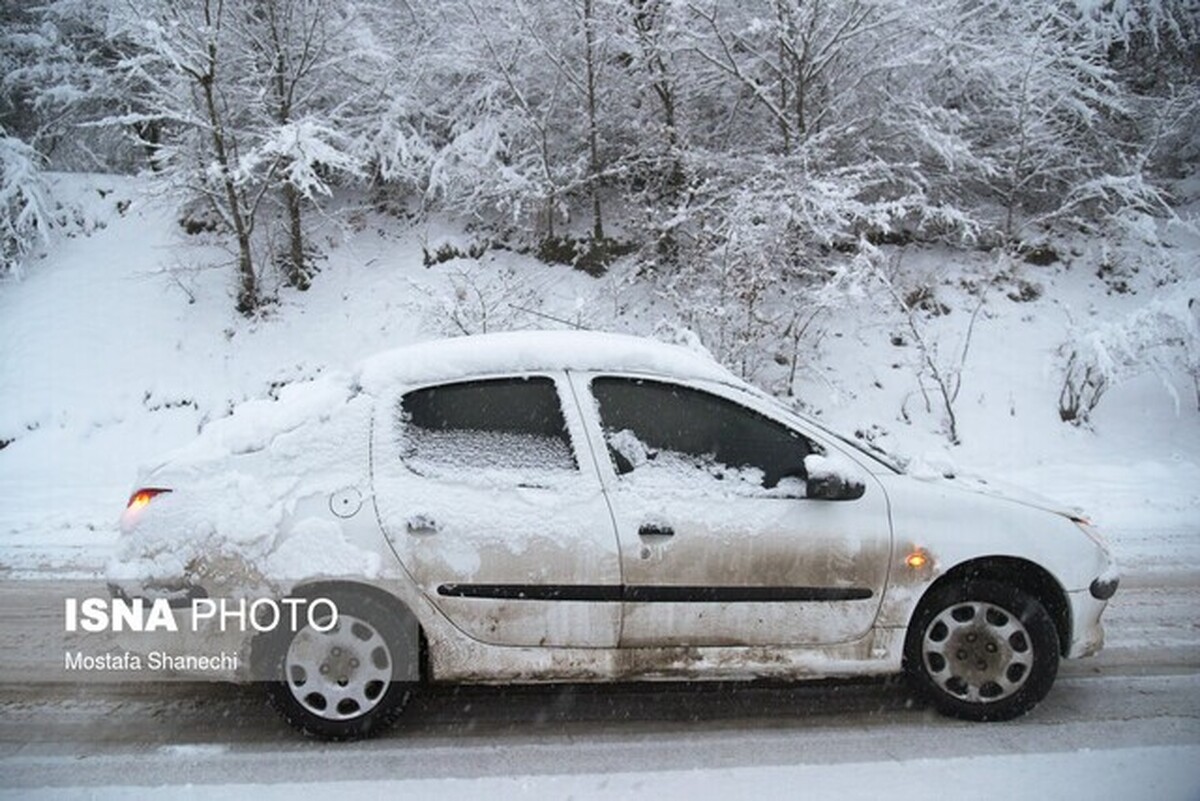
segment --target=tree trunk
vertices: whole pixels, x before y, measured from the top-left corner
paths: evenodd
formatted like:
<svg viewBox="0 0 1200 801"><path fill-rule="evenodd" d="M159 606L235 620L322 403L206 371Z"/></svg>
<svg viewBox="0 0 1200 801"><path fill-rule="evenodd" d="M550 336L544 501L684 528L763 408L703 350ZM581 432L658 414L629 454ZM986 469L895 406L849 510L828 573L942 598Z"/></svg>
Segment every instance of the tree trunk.
<svg viewBox="0 0 1200 801"><path fill-rule="evenodd" d="M311 278L305 262L304 239L302 221L302 197L291 182L284 182L282 190L289 223L289 256L286 273L288 284L303 292L311 286Z"/></svg>
<svg viewBox="0 0 1200 801"><path fill-rule="evenodd" d="M584 0L584 24L586 77L588 120L589 164L591 195L594 221L593 232L593 239L598 242L605 238L603 226L599 183L600 171L598 144L595 61L594 48L594 15L593 0Z"/></svg>
<svg viewBox="0 0 1200 801"><path fill-rule="evenodd" d="M303 196L289 180L283 180L281 190L288 223L289 254L285 270L285 277L289 285L301 291L307 290L312 283L306 264L302 218ZM273 86L276 96L276 119L281 126L290 123L292 99L285 76L284 42L281 37L275 4L269 4L267 8L272 44L275 50L273 64ZM281 166L286 170L286 163Z"/></svg>
<svg viewBox="0 0 1200 801"><path fill-rule="evenodd" d="M210 45L210 70L200 82L202 87L211 127L211 134L215 155L219 168L230 219L233 225L238 247L238 290L237 311L248 316L257 309L259 302L256 277L253 265L250 237L252 228L243 213L241 201L230 171L224 131L221 123L213 88L215 72L216 50L214 45Z"/></svg>
<svg viewBox="0 0 1200 801"><path fill-rule="evenodd" d="M253 223L243 212L242 202L231 174L225 131L222 123L214 90L218 55L216 43L210 38L207 47L207 69L202 75L196 76L202 90L209 121L214 153L219 169L230 220L233 226L238 246L238 288L236 309L242 314L248 316L258 309L259 302L257 282L252 259L251 238ZM208 27L213 28L210 7L206 2L204 13Z"/></svg>
<svg viewBox="0 0 1200 801"><path fill-rule="evenodd" d="M257 281L252 262L249 234L239 233L237 239L239 248L238 265L238 289L236 310L244 316L250 316L257 310L259 303Z"/></svg>
<svg viewBox="0 0 1200 801"><path fill-rule="evenodd" d="M654 47L654 34L656 29L661 29L663 12L660 0L649 3L644 0L634 0L635 13L633 21L651 80L651 87L658 99L662 110L663 128L667 155L669 163L663 176L663 193L667 200L674 200L685 184L686 179L679 151L679 135L677 126L675 93L671 74L661 52Z"/></svg>

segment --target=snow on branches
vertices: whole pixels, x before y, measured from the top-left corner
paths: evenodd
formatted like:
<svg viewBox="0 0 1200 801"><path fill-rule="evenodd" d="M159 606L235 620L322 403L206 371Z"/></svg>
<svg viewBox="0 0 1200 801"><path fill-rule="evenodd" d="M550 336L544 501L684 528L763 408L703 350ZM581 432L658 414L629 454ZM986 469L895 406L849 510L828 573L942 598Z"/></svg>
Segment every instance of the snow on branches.
<svg viewBox="0 0 1200 801"><path fill-rule="evenodd" d="M49 231L54 224L50 200L41 170L41 158L33 148L15 137L9 136L0 127L0 277L12 276L18 278L22 275L24 259L33 248L47 240Z"/></svg>
<svg viewBox="0 0 1200 801"><path fill-rule="evenodd" d="M330 176L339 173L361 176L362 170L358 159L346 149L344 138L339 132L317 120L306 118L286 122L266 132L262 140L245 156L239 161L238 170L245 174L276 173L306 199L312 200L315 195L331 195Z"/></svg>
<svg viewBox="0 0 1200 801"><path fill-rule="evenodd" d="M1059 418L1074 425L1088 425L1093 411L1110 388L1135 376L1149 372L1156 375L1175 402L1177 411L1181 405L1181 397L1174 383L1182 372L1191 381L1196 407L1200 412L1200 282L1192 281L1179 287L1165 297L1155 298L1121 318L1086 328L1076 328L1071 337L1060 349L1063 365L1063 381L1059 402Z"/></svg>
<svg viewBox="0 0 1200 801"><path fill-rule="evenodd" d="M374 194L416 196L423 213L452 212L514 247L596 253L596 272L606 269L614 252L638 248L643 265L658 271L711 269L759 272L754 242L765 241L783 271L824 249L852 248L861 237L1015 246L1051 225L1100 231L1129 209L1160 215L1168 198L1163 179L1184 177L1199 153L1200 90L1195 67L1196 18L1190 0L1003 2L851 0L421 0L257 0L252 4L196 0L60 0L0 12L12 34L0 36L0 123L51 158L52 167L77 169L84 148L109 169L128 170L135 159L207 210L236 249L237 307L251 315L262 300L259 280L272 267L299 290L312 279L312 227L329 218L337 188L368 181Z"/></svg>

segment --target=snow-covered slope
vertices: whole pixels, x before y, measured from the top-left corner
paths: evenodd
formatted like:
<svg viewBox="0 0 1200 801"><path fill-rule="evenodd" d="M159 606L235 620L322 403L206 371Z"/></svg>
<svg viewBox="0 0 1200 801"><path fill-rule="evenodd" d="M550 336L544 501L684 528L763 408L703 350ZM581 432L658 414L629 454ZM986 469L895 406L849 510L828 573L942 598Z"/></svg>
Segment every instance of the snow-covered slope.
<svg viewBox="0 0 1200 801"><path fill-rule="evenodd" d="M89 572L99 567L115 536L115 522L141 466L190 441L201 428L246 399L275 397L282 385L334 371L350 371L362 358L406 343L468 330L556 326L555 320L644 335L674 325L678 313L619 264L600 280L503 249L425 267L425 253L448 241L466 252L473 239L450 224L414 224L395 217L359 212L348 235L330 229L321 240L327 256L310 292L283 290L263 318L248 322L233 311L230 257L216 242L183 235L168 199L153 197L137 179L109 176L59 176L54 188L60 201L77 206L90 231L56 241L20 282L0 285L0 544L0 571ZM1061 363L1056 352L1074 322L1122 315L1155 292L1150 269L1130 278L1135 292L1118 292L1096 273L1099 248L1083 241L1064 248L1065 260L1044 267L1019 262L1004 283L988 290L975 324L956 408L962 445L948 446L936 400L928 412L915 376L920 355L893 308L867 301L825 322L826 334L798 374L795 391L806 412L910 457L923 469L988 474L1085 508L1102 526L1117 531L1118 558L1140 570L1200 564L1200 546L1187 526L1200 514L1200 419L1185 378L1178 377L1179 405L1154 376L1113 387L1095 414L1093 429L1069 427L1057 418ZM945 357L960 348L977 295L963 286L988 269L993 255L913 247L903 253L908 274L923 276L952 313L921 319L923 329ZM1041 289L1029 300L1008 297L1020 280ZM1200 252L1200 242L1180 236L1176 255ZM782 368L755 377L768 388L779 388Z"/></svg>

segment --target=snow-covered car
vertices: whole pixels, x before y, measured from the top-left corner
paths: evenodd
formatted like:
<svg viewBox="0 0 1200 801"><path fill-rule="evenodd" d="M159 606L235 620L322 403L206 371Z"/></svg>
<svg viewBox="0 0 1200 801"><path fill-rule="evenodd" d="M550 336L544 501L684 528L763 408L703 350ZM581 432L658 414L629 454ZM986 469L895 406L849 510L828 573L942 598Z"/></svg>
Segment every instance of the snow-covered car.
<svg viewBox="0 0 1200 801"><path fill-rule="evenodd" d="M108 568L118 598L166 599L173 609L209 600L198 634L208 651L239 654L221 678L265 681L271 701L293 726L330 739L369 735L393 721L418 684L841 677L905 673L938 710L977 721L1007 719L1028 711L1050 691L1060 659L1091 655L1103 645L1101 615L1118 582L1105 543L1081 517L1037 503L997 495L961 480L910 477L888 460L804 418L694 350L633 337L583 332L524 332L466 337L409 346L370 359L352 376L328 376L240 406L159 467L146 471L123 516L121 552ZM285 601L310 605L291 625L257 625L287 618ZM258 599L250 625L235 615L248 598ZM213 617L213 600L243 604Z"/></svg>

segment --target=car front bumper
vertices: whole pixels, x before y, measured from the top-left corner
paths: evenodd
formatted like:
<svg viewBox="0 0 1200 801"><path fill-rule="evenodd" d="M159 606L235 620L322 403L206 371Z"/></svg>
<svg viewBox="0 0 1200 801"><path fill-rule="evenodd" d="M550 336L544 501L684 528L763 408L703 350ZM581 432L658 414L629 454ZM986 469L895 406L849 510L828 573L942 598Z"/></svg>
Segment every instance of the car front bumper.
<svg viewBox="0 0 1200 801"><path fill-rule="evenodd" d="M1072 627L1070 644L1065 653L1066 658L1080 658L1094 655L1103 648L1105 636L1101 617L1116 586L1117 579L1113 578L1110 592L1103 598L1097 597L1094 589L1082 590L1068 593L1072 614ZM1101 593L1108 591L1106 586Z"/></svg>

